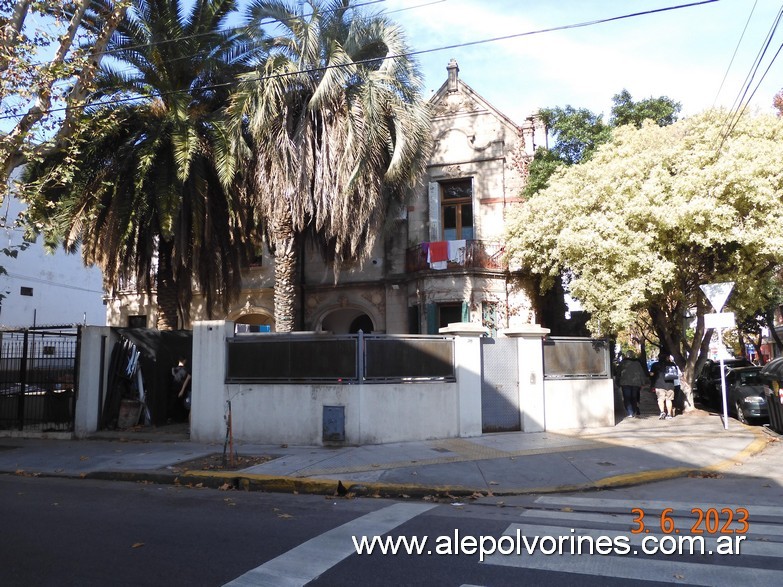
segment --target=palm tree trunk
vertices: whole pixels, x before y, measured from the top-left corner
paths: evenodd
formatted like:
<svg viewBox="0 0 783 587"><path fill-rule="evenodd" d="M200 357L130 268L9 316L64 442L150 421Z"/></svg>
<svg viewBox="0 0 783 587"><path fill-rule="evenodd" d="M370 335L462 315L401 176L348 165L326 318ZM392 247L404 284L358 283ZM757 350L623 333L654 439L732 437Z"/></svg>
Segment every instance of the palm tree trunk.
<svg viewBox="0 0 783 587"><path fill-rule="evenodd" d="M158 310L156 327L160 330L174 330L178 328L179 308L177 288L171 263L171 244L160 238L159 243L159 255L157 271L156 298Z"/></svg>
<svg viewBox="0 0 783 587"><path fill-rule="evenodd" d="M292 220L290 214L282 214L280 218L275 219L274 224L273 238L275 265L274 304L275 332L290 332L294 330L296 290L296 269L298 260L295 233Z"/></svg>

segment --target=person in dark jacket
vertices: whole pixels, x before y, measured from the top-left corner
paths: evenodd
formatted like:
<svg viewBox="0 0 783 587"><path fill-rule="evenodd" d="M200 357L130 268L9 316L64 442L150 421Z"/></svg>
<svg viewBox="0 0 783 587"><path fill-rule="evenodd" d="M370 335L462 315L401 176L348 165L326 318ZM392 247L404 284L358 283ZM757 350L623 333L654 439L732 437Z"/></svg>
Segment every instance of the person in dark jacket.
<svg viewBox="0 0 783 587"><path fill-rule="evenodd" d="M617 371L617 381L622 390L624 407L628 418L632 418L639 414L639 409L638 404L640 392L640 388L647 383L648 375L645 369L635 357L633 351L628 351L619 365Z"/></svg>
<svg viewBox="0 0 783 587"><path fill-rule="evenodd" d="M664 354L662 359L653 364L651 371L651 384L656 393L656 397L660 412L659 419L672 419L673 415L673 404L676 382L679 375L678 370L670 355Z"/></svg>

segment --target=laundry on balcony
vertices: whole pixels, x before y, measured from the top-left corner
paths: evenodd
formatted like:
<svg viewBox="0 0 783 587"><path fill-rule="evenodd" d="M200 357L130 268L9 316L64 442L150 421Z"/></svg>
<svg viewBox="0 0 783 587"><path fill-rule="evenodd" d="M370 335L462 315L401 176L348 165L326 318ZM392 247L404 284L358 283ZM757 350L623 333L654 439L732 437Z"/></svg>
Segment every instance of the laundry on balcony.
<svg viewBox="0 0 783 587"><path fill-rule="evenodd" d="M465 265L466 240L462 239L463 240L453 240L447 241L447 252L448 262L460 265Z"/></svg>
<svg viewBox="0 0 783 587"><path fill-rule="evenodd" d="M428 252L428 261L432 269L441 270L447 268L448 262L448 245L446 241L438 241L434 242L430 242Z"/></svg>

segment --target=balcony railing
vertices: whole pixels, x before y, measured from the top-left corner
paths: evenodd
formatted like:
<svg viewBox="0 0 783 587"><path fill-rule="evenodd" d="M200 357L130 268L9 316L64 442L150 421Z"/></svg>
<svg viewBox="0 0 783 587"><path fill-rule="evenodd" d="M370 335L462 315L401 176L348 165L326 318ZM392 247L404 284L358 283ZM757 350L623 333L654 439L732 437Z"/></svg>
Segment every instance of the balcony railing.
<svg viewBox="0 0 783 587"><path fill-rule="evenodd" d="M503 271L507 269L507 264L504 257L505 246L501 243L477 240L467 240L463 241L446 241L446 260L441 260L442 254L433 255L432 243L422 243L406 250L406 273L431 270L478 269L498 271Z"/></svg>

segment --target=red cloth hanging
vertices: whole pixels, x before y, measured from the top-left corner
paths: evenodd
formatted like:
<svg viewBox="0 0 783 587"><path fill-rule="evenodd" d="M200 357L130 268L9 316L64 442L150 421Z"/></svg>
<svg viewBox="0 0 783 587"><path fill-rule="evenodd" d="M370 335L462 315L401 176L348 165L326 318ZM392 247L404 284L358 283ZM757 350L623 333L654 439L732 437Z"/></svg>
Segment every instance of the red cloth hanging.
<svg viewBox="0 0 783 587"><path fill-rule="evenodd" d="M448 247L446 241L438 241L436 242L431 242L429 249L429 259L431 263L443 261L448 261Z"/></svg>

